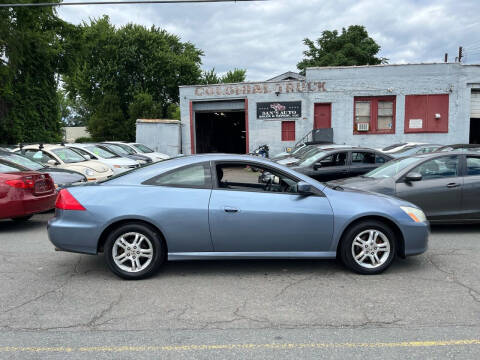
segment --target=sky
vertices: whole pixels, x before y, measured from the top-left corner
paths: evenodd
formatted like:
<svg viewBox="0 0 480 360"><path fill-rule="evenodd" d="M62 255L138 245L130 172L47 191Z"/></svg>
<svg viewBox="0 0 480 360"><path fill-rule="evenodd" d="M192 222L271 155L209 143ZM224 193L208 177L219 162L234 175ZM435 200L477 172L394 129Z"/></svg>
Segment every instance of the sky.
<svg viewBox="0 0 480 360"><path fill-rule="evenodd" d="M382 47L378 56L389 58L389 63L443 62L445 52L449 53L449 61L455 61L459 45L464 47L465 63L480 63L480 0L285 0L270 0L261 2L209 3L196 4L100 5L59 7L58 13L65 20L76 24L106 15L110 17L112 23L118 26L135 23L147 26L155 25L181 37L181 41L188 41L204 51L201 67L205 70L214 69L220 74L235 68L247 68L247 81L262 81L288 71L297 71L296 65L302 58L305 47L302 42L303 38L317 39L324 30L339 30L350 25L364 25L370 36Z"/></svg>

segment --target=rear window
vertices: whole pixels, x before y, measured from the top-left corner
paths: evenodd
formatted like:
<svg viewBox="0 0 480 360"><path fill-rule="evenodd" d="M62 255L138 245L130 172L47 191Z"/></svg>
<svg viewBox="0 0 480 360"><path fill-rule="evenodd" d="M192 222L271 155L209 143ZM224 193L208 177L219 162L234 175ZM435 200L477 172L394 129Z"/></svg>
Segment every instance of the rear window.
<svg viewBox="0 0 480 360"><path fill-rule="evenodd" d="M7 164L3 162L0 162L0 173L15 172L23 171L27 170L23 168L23 170L20 166L16 166L13 164Z"/></svg>
<svg viewBox="0 0 480 360"><path fill-rule="evenodd" d="M0 158L23 166L31 170L39 170L45 167L43 165L28 158L17 154L11 153L8 154L0 154Z"/></svg>

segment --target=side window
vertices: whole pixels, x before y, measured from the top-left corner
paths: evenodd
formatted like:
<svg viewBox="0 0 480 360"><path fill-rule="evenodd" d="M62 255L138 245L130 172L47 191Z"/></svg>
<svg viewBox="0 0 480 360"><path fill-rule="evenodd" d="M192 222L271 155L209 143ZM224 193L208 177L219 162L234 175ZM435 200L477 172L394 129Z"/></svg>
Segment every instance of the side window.
<svg viewBox="0 0 480 360"><path fill-rule="evenodd" d="M317 164L321 164L322 168L326 167L335 166L346 166L347 152L341 152L339 153L335 153L325 157L317 162Z"/></svg>
<svg viewBox="0 0 480 360"><path fill-rule="evenodd" d="M447 156L444 157L433 159L425 162L412 170L411 172L417 172L421 174L423 180L451 177L458 176L458 162L459 164L458 156Z"/></svg>
<svg viewBox="0 0 480 360"><path fill-rule="evenodd" d="M200 188L211 189L211 175L209 163L204 164L199 164L191 165L173 170L155 177L144 182L143 184L150 185L175 187L190 188Z"/></svg>
<svg viewBox="0 0 480 360"><path fill-rule="evenodd" d="M233 163L228 164L219 164L216 168L219 188L224 189L247 191L267 192L290 193L296 193L297 189L296 190L297 181L286 176L266 168L256 167L243 163Z"/></svg>
<svg viewBox="0 0 480 360"><path fill-rule="evenodd" d="M24 150L23 154L29 158L35 161L45 164L50 160L52 160L56 161L56 159L55 159L41 150L29 149L25 150Z"/></svg>
<svg viewBox="0 0 480 360"><path fill-rule="evenodd" d="M375 154L370 152L352 152L352 165L375 164Z"/></svg>
<svg viewBox="0 0 480 360"><path fill-rule="evenodd" d="M469 176L480 175L480 157L477 157L467 156L467 164L466 175Z"/></svg>
<svg viewBox="0 0 480 360"><path fill-rule="evenodd" d="M389 159L381 155L377 154L375 154L375 163L378 164L383 164L389 161Z"/></svg>

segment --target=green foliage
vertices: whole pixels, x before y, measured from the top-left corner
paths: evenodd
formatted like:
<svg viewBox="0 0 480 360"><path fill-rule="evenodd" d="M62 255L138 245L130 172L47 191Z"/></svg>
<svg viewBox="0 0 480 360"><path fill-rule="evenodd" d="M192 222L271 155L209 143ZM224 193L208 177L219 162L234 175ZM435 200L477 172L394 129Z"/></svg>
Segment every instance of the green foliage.
<svg viewBox="0 0 480 360"><path fill-rule="evenodd" d="M212 70L202 72L202 76L200 82L202 84L208 84L231 83L237 83L245 81L247 69L239 69L235 68L232 72L232 70L228 71L225 75L220 77L215 71L214 67Z"/></svg>
<svg viewBox="0 0 480 360"><path fill-rule="evenodd" d="M343 28L340 35L337 30L331 31L323 31L322 36L315 41L306 38L303 42L308 48L304 53L304 59L296 65L303 75L307 67L340 66L371 65L387 63L388 59L375 57L380 50L380 46L369 36L367 31L364 26L356 25L348 26L348 29Z"/></svg>
<svg viewBox="0 0 480 360"><path fill-rule="evenodd" d="M90 143L95 141L90 137L80 137L75 140L75 143Z"/></svg>
<svg viewBox="0 0 480 360"><path fill-rule="evenodd" d="M80 46L77 66L72 73L64 77L65 87L71 97L81 96L91 114L87 127L95 139L133 140L135 136L135 118L156 117L165 118L170 104L179 102L178 85L199 83L201 75L200 67L202 52L189 42L181 42L178 37L156 27L147 28L143 26L130 24L117 29L110 22L108 16L81 25L81 37L74 40L73 48Z"/></svg>
<svg viewBox="0 0 480 360"><path fill-rule="evenodd" d="M46 142L57 141L61 139L59 98L56 91L58 79L57 73L68 69L70 63L66 60L64 47L65 37L73 28L58 18L53 8L0 8L0 87L0 142L7 143L42 141Z"/></svg>
<svg viewBox="0 0 480 360"><path fill-rule="evenodd" d="M245 69L239 69L235 68L233 71L229 71L221 78L221 82L224 83L239 83L245 81L246 77L246 74L247 70Z"/></svg>
<svg viewBox="0 0 480 360"><path fill-rule="evenodd" d="M167 119L178 120L180 120L180 107L176 104L169 104L167 111Z"/></svg>

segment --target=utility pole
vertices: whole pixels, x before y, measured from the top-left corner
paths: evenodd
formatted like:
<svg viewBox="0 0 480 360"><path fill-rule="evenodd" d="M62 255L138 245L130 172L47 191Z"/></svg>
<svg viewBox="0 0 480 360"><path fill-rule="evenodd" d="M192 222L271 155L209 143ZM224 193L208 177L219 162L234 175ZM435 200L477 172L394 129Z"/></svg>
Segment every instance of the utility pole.
<svg viewBox="0 0 480 360"><path fill-rule="evenodd" d="M458 59L459 64L462 60L463 54L463 47L461 46L459 47L458 58Z"/></svg>

